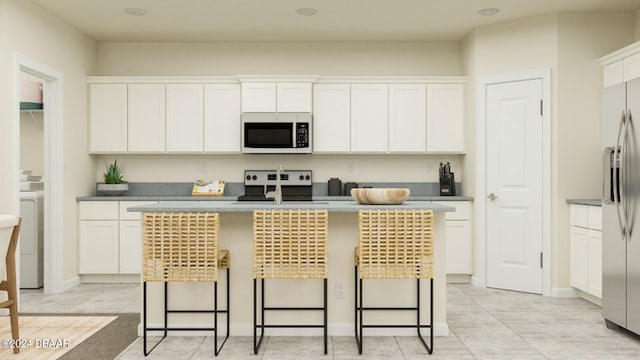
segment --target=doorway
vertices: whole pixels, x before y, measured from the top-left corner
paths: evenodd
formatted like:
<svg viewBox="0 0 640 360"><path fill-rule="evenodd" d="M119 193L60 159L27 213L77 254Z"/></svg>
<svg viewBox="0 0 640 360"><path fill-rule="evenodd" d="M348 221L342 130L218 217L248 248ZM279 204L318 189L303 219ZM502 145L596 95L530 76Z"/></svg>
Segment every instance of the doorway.
<svg viewBox="0 0 640 360"><path fill-rule="evenodd" d="M63 77L61 72L37 61L16 53L14 57L14 68L13 72L15 113L14 118L15 138L20 139L21 119L20 107L21 79L24 73L42 80L44 109L42 113L43 133L43 174L47 174L42 179L44 189L43 224L44 235L43 252L43 288L45 294L60 293L63 289L63 191L63 180L62 89ZM21 169L20 148L20 141L18 140L14 149L15 158L15 169ZM19 210L20 202L20 178L15 189L15 208ZM18 266L20 266L20 258L18 258ZM20 282L20 274L17 281Z"/></svg>
<svg viewBox="0 0 640 360"><path fill-rule="evenodd" d="M477 149L477 174L475 210L479 221L476 231L476 243L474 285L546 295L551 295L551 215L551 190L550 70L543 70L482 79L478 84Z"/></svg>

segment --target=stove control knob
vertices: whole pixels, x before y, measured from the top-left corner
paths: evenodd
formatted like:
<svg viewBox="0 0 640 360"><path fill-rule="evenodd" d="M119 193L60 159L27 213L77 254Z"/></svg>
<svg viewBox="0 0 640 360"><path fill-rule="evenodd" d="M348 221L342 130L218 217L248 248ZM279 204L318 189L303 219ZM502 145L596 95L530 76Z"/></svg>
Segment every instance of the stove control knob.
<svg viewBox="0 0 640 360"><path fill-rule="evenodd" d="M310 180L310 175L306 175L305 178L306 180Z"/></svg>
<svg viewBox="0 0 640 360"><path fill-rule="evenodd" d="M302 175L300 175L299 178L300 180L304 180L304 176Z"/></svg>
<svg viewBox="0 0 640 360"><path fill-rule="evenodd" d="M246 180L249 180L247 181L251 180L251 175L247 175L246 178Z"/></svg>
<svg viewBox="0 0 640 360"><path fill-rule="evenodd" d="M257 180L257 176L255 175L253 175L252 178L252 180Z"/></svg>

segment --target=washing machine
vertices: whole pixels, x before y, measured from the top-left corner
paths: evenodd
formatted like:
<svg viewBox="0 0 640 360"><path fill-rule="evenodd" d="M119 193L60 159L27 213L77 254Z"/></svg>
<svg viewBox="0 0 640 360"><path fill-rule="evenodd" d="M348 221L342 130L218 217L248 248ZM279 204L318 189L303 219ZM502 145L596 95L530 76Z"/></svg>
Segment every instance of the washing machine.
<svg viewBox="0 0 640 360"><path fill-rule="evenodd" d="M39 288L43 286L43 272L44 266L43 262L44 252L43 242L44 238L44 191L35 191L31 192L20 192L20 198L22 222L19 241L20 255L20 274L19 278L20 288Z"/></svg>

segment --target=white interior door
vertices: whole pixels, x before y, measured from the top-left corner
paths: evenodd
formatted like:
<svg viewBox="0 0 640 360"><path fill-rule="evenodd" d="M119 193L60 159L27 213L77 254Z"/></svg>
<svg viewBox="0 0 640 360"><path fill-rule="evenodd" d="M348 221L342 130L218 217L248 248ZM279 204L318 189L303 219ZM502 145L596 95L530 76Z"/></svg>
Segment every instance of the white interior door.
<svg viewBox="0 0 640 360"><path fill-rule="evenodd" d="M543 164L543 126L541 110L542 92L542 79L529 80L487 85L486 99L487 135L487 191L488 197L486 213L487 229L487 286L497 288L542 294L542 236L543 220L542 216Z"/></svg>

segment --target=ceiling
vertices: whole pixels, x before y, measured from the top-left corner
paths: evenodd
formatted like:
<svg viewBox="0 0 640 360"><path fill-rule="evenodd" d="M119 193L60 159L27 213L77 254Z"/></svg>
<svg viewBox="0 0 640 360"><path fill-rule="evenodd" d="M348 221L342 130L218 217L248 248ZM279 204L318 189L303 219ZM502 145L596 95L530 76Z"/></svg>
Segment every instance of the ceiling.
<svg viewBox="0 0 640 360"><path fill-rule="evenodd" d="M99 41L129 42L140 41L168 42L219 41L435 41L460 40L474 28L488 24L548 13L570 11L608 11L635 10L640 8L640 0L107 0L30 0L37 5ZM496 15L487 17L478 14L478 10L484 8L497 8L501 11ZM128 8L143 8L148 12L143 16L133 16L124 12ZM318 10L314 16L301 16L295 12L300 8L314 8Z"/></svg>

